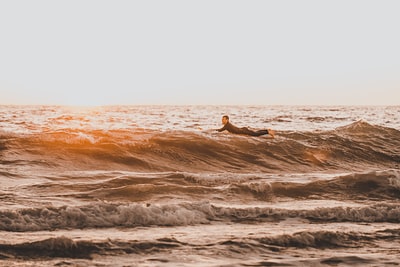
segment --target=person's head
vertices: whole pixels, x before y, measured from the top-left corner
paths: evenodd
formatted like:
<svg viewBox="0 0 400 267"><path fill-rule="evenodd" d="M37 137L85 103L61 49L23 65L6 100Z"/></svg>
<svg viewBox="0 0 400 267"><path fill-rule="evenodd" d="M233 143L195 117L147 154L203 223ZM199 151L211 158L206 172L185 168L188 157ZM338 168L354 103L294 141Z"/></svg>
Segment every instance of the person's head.
<svg viewBox="0 0 400 267"><path fill-rule="evenodd" d="M228 123L229 121L229 116L228 115L224 115L222 118L222 124L224 124L224 125Z"/></svg>

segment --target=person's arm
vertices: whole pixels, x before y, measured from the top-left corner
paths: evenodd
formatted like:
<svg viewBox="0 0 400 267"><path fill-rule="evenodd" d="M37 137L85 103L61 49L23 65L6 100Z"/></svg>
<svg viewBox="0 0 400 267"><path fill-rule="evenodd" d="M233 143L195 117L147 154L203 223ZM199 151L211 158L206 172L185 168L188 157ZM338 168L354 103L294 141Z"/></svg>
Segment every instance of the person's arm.
<svg viewBox="0 0 400 267"><path fill-rule="evenodd" d="M228 124L225 124L222 128L218 129L216 129L216 131L221 132L225 130L226 130L226 125Z"/></svg>

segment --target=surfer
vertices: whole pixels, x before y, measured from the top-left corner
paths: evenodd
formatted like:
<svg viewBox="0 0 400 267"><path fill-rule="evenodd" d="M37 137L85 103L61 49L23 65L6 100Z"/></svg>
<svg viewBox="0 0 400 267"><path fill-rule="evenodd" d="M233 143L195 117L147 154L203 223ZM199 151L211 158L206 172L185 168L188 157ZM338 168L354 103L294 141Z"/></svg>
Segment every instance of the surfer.
<svg viewBox="0 0 400 267"><path fill-rule="evenodd" d="M229 122L229 116L225 114L222 118L222 124L225 125L221 128L216 130L219 132L225 131L226 130L231 133L244 135L255 136L270 135L272 139L273 137L274 139L275 131L271 129L259 130L255 131L251 130L246 127L244 127L240 128L235 126Z"/></svg>

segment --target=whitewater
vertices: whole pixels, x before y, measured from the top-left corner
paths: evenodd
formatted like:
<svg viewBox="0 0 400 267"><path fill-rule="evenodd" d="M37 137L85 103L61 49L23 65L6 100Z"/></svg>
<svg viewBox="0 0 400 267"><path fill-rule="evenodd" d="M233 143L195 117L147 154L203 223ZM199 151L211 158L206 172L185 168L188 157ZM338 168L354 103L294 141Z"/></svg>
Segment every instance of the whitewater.
<svg viewBox="0 0 400 267"><path fill-rule="evenodd" d="M87 107L2 105L0 113L0 266L284 266L400 266L400 106L119 106ZM275 138L242 136L218 131L222 115L229 115L233 125L255 129L273 128L276 132Z"/></svg>

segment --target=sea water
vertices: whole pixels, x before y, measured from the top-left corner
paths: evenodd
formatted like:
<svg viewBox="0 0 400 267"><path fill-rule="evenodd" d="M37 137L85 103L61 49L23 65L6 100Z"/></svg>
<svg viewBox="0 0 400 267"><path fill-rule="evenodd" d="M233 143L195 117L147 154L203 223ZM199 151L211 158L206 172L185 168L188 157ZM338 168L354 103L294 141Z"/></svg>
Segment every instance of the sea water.
<svg viewBox="0 0 400 267"><path fill-rule="evenodd" d="M55 106L0 106L0 266L383 266L400 266L400 106L113 106L86 108ZM276 132L275 138L242 136L214 130L220 128L222 115L228 115L235 126L259 129L273 128Z"/></svg>

